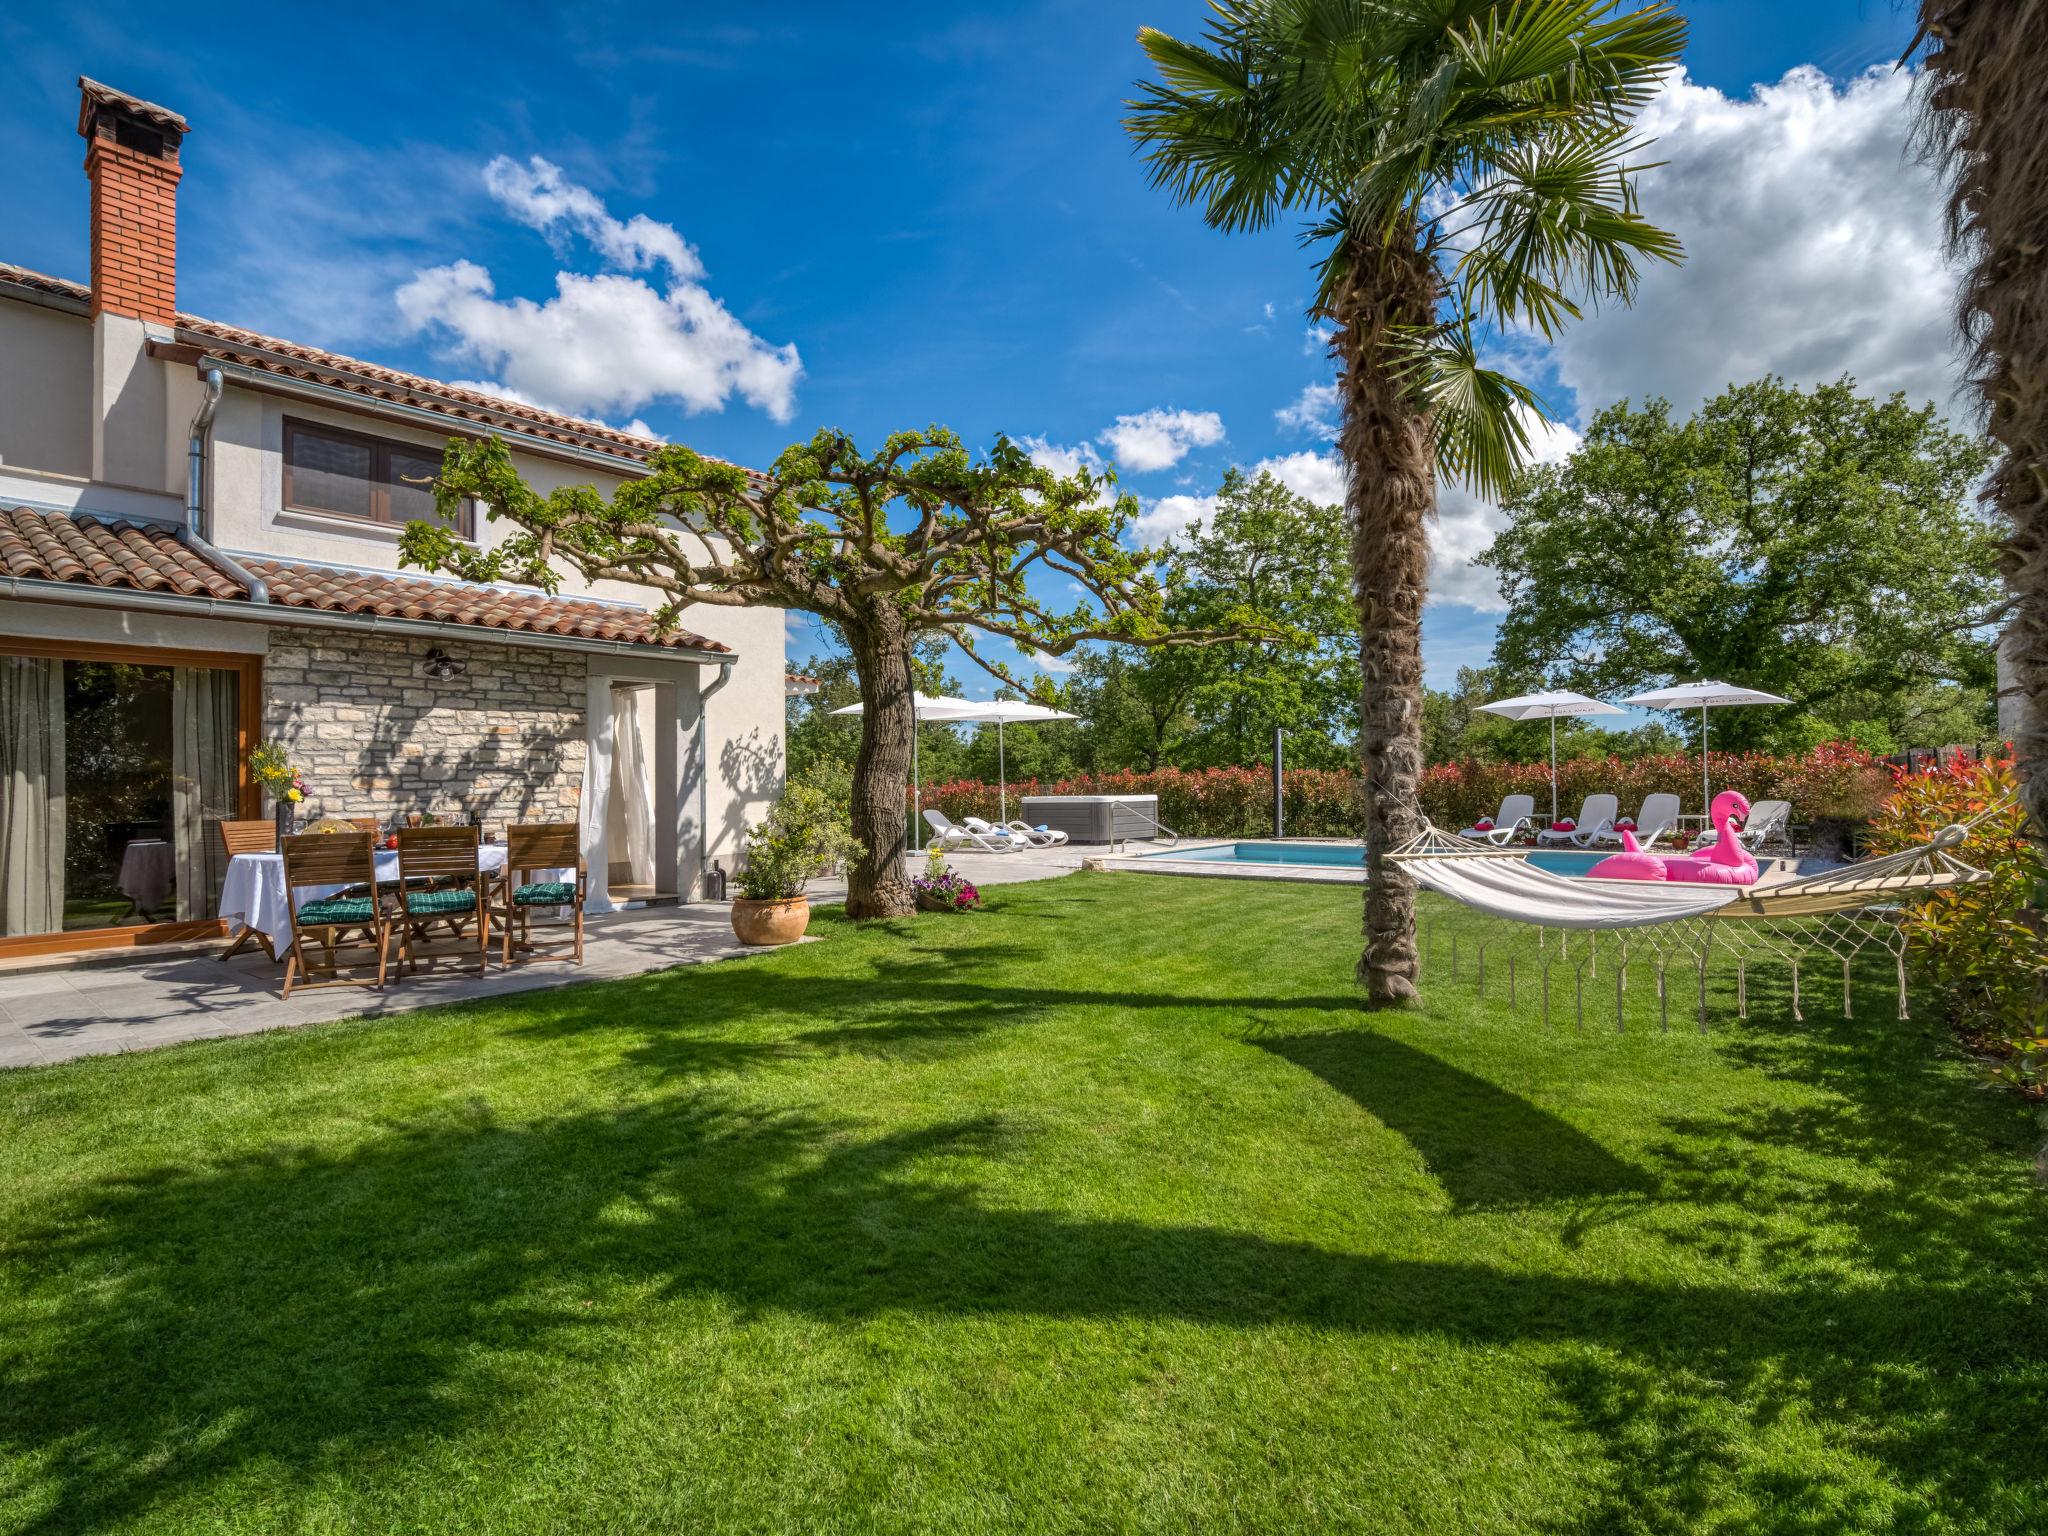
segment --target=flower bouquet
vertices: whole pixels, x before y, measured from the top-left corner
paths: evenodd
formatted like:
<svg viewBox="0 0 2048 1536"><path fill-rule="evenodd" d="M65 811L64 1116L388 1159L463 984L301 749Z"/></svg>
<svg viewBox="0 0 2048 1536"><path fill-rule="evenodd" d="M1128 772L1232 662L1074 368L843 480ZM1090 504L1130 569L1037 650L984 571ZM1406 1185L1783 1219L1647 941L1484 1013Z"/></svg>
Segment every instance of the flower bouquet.
<svg viewBox="0 0 2048 1536"><path fill-rule="evenodd" d="M291 834L296 807L306 799L306 789L301 771L291 765L281 744L274 742L263 742L251 751L249 761L250 774L275 803L277 826L280 837Z"/></svg>

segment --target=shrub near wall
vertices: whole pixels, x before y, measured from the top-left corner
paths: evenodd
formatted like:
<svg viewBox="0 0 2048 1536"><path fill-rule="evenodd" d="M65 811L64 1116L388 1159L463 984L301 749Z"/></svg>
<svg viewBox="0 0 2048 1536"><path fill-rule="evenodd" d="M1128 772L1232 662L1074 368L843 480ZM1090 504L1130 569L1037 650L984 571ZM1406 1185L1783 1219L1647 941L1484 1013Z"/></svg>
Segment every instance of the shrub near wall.
<svg viewBox="0 0 2048 1536"><path fill-rule="evenodd" d="M1009 784L1010 814L1020 815L1020 796L1037 794L1157 794L1164 824L1190 837L1258 837L1272 834L1271 772L1257 767L1079 776L1052 782L1024 780ZM1873 815L1891 786L1892 773L1880 760L1852 746L1833 743L1798 756L1712 753L1714 787L1740 789L1750 800L1786 799L1797 821L1863 822ZM1506 793L1530 793L1544 813L1549 803L1548 765L1465 762L1426 769L1420 790L1424 811L1437 826L1455 830L1493 813ZM1576 759L1559 763L1559 807L1570 815L1589 792L1613 792L1630 813L1652 792L1675 792L1688 809L1697 808L1700 782L1697 757L1669 756L1634 760ZM1294 836L1350 837L1363 834L1355 777L1326 770L1291 770L1285 776L1287 832ZM923 803L957 820L967 815L997 819L998 786L965 780L925 786Z"/></svg>

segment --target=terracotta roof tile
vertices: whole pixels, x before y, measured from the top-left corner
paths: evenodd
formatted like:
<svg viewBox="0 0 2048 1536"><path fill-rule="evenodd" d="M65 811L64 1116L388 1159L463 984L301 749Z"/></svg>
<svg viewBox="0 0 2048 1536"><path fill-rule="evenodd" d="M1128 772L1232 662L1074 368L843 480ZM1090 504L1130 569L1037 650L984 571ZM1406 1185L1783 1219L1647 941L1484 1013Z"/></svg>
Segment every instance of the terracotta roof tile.
<svg viewBox="0 0 2048 1536"><path fill-rule="evenodd" d="M619 604L480 585L253 559L242 562L267 583L277 620L289 623L291 608L473 626L481 629L730 654L727 646L682 629L660 632L648 612ZM170 526L19 508L0 508L0 571L11 577L230 600L247 597L243 583L187 546Z"/></svg>
<svg viewBox="0 0 2048 1536"><path fill-rule="evenodd" d="M269 585L272 605L466 625L493 629L681 649L730 653L727 646L683 630L659 631L650 613L616 604L493 587L250 559L243 562Z"/></svg>
<svg viewBox="0 0 2048 1536"><path fill-rule="evenodd" d="M166 525L47 513L19 507L0 510L0 569L10 576L95 586L228 599L246 597L244 585L182 543L174 529Z"/></svg>

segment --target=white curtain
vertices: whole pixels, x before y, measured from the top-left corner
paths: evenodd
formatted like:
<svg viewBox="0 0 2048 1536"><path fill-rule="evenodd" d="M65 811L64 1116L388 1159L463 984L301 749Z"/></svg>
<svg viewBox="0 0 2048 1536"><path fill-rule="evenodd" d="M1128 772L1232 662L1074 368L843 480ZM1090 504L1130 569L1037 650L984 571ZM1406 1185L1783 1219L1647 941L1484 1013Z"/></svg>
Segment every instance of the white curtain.
<svg viewBox="0 0 2048 1536"><path fill-rule="evenodd" d="M0 933L18 935L56 932L63 927L65 852L65 728L63 662L54 659L0 656Z"/></svg>
<svg viewBox="0 0 2048 1536"><path fill-rule="evenodd" d="M614 717L614 789L625 835L625 861L631 868L630 884L652 885L654 879L653 816L653 782L645 745L641 701L648 691L640 688L618 688L613 691Z"/></svg>
<svg viewBox="0 0 2048 1536"><path fill-rule="evenodd" d="M176 867L176 917L181 921L215 916L226 863L218 822L234 816L238 785L236 754L238 697L238 676L230 670L177 667L173 669L172 767L174 844Z"/></svg>

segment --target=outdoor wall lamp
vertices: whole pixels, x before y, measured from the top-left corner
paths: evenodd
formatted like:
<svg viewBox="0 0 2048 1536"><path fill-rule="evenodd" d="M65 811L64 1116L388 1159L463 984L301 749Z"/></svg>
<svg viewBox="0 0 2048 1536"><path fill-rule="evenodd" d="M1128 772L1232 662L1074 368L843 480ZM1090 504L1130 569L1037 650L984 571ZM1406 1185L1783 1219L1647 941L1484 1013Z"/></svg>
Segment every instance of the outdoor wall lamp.
<svg viewBox="0 0 2048 1536"><path fill-rule="evenodd" d="M427 675L438 680L447 680L459 676L467 670L467 661L450 656L438 647L429 651L423 668Z"/></svg>

